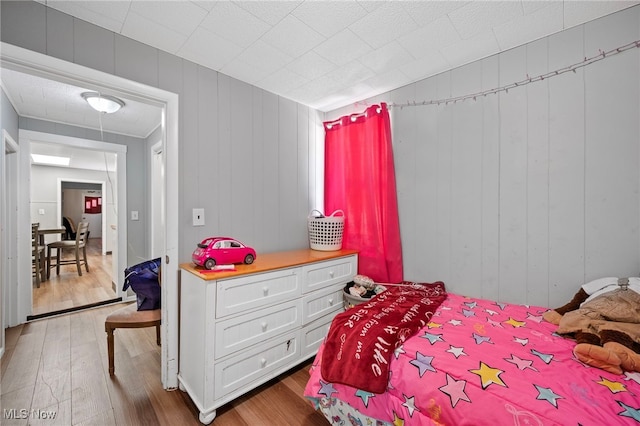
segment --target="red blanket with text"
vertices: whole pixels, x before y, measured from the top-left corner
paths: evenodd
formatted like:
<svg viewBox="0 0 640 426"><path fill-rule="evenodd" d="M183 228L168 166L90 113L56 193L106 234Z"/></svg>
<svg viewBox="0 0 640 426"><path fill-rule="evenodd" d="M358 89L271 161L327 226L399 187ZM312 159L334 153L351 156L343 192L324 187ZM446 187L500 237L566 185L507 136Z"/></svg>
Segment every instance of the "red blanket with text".
<svg viewBox="0 0 640 426"><path fill-rule="evenodd" d="M324 379L330 382L345 384L368 392L383 393L387 388L390 360L396 348L430 321L434 313L447 296L444 283L440 282L430 283L416 283L404 282L399 286L394 286L366 302L337 315L334 319L328 332L322 357L322 367L321 372Z"/></svg>

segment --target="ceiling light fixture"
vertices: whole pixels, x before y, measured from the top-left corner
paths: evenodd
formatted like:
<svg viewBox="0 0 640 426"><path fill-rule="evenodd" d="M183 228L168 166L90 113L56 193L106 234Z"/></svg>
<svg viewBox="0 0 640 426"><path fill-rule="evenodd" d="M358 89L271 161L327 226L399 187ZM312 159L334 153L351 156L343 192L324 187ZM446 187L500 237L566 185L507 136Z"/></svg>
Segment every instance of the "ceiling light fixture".
<svg viewBox="0 0 640 426"><path fill-rule="evenodd" d="M105 113L113 113L117 111L126 104L123 101L115 97L107 95L102 95L97 92L85 92L80 95L88 102L91 107L100 112Z"/></svg>

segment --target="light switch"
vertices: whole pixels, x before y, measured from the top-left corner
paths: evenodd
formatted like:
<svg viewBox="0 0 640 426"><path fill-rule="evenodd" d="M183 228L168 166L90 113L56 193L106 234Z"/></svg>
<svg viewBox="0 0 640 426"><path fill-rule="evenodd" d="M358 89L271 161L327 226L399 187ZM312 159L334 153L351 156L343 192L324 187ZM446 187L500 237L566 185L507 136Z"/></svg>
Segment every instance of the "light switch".
<svg viewBox="0 0 640 426"><path fill-rule="evenodd" d="M131 211L131 219L132 221L136 221L140 219L139 218L138 211Z"/></svg>
<svg viewBox="0 0 640 426"><path fill-rule="evenodd" d="M43 215L45 214L45 210L43 209L39 209L38 212L39 215Z"/></svg>
<svg viewBox="0 0 640 426"><path fill-rule="evenodd" d="M193 216L192 220L193 226L205 226L204 209L202 208L194 208L193 211Z"/></svg>

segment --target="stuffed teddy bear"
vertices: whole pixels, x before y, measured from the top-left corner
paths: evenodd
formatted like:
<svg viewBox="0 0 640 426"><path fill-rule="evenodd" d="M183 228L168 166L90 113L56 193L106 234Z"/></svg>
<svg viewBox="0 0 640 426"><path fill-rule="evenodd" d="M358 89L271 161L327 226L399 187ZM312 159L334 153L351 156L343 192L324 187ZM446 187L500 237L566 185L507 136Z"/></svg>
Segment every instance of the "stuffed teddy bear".
<svg viewBox="0 0 640 426"><path fill-rule="evenodd" d="M615 374L621 374L625 371L640 372L640 278L618 278L611 277L595 280L583 285L570 302L561 307L545 312L542 317L547 321L559 326L555 333L576 339L576 344L573 354L584 363Z"/></svg>

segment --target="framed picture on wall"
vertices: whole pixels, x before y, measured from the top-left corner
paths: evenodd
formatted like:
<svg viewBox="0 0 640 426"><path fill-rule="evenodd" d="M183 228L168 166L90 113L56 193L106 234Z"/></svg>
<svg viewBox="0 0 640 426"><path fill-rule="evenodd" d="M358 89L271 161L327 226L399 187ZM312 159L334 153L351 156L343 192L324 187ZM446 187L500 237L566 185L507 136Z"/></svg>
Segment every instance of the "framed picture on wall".
<svg viewBox="0 0 640 426"><path fill-rule="evenodd" d="M85 205L84 212L86 214L101 214L101 209L102 201L101 197L95 197L85 196L84 201L84 207Z"/></svg>

